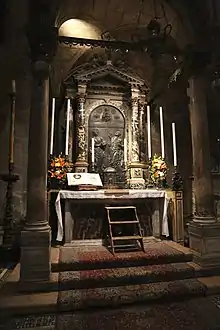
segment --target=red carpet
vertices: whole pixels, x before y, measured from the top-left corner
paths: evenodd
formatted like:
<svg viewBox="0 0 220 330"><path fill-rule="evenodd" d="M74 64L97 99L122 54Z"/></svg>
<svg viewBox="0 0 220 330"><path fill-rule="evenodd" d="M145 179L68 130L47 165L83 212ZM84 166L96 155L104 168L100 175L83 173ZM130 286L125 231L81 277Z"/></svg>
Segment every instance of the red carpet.
<svg viewBox="0 0 220 330"><path fill-rule="evenodd" d="M106 307L107 308L118 307L129 304L144 303L148 303L154 301L169 301L173 299L182 299L189 296L196 295L205 295L205 289L203 285L195 279L195 270L186 263L186 261L191 261L192 255L183 253L171 247L165 242L160 241L145 244L146 253L141 251L135 252L118 253L114 255L104 247L70 248L66 247L60 249L60 261L57 267L59 271L59 284L58 307L58 311L68 311L83 310Z"/></svg>
<svg viewBox="0 0 220 330"><path fill-rule="evenodd" d="M71 289L89 288L100 287L104 287L124 285L143 284L155 282L167 281L171 281L173 280L191 278L195 276L195 272L194 269L185 263L176 263L174 264L168 264L152 265L136 267L103 269L87 270L60 272L59 277L60 289L64 290Z"/></svg>
<svg viewBox="0 0 220 330"><path fill-rule="evenodd" d="M141 303L145 304L154 301L171 301L175 299L182 299L190 296L205 295L205 287L195 279L186 279L188 280L183 280L136 285L122 286L101 288L59 291L58 302L58 311L68 311L81 310L95 308L107 308L118 307L126 305Z"/></svg>
<svg viewBox="0 0 220 330"><path fill-rule="evenodd" d="M172 248L163 242L159 242L155 243L149 243L145 245L146 249L146 253L140 251L134 252L118 253L114 255L103 246L96 247L92 247L85 249L63 247L60 251L60 260L58 265L52 265L53 272L54 271L96 269L126 267L140 266L147 265L167 263L183 262L192 260L190 255L186 255L177 250Z"/></svg>

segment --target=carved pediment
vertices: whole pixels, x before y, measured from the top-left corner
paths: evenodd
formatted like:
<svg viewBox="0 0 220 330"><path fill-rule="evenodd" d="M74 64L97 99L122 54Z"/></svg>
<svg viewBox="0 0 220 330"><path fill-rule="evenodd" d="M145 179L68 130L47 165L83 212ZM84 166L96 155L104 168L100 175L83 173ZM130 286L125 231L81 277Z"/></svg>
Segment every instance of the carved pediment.
<svg viewBox="0 0 220 330"><path fill-rule="evenodd" d="M72 78L77 81L83 82L83 81L87 82L91 81L95 84L99 84L103 81L103 84L120 85L127 84L140 87L145 85L144 80L139 77L131 70L125 66L124 68L118 67L113 65L111 61L107 61L106 65L100 65L94 66L93 62L91 62L91 65L87 64L83 65L79 69L72 73Z"/></svg>
<svg viewBox="0 0 220 330"><path fill-rule="evenodd" d="M98 86L108 87L106 88L110 87L124 86L128 86L126 85L128 84L118 78L111 75L105 73L104 75L96 77L95 78L91 80L90 85L100 87Z"/></svg>

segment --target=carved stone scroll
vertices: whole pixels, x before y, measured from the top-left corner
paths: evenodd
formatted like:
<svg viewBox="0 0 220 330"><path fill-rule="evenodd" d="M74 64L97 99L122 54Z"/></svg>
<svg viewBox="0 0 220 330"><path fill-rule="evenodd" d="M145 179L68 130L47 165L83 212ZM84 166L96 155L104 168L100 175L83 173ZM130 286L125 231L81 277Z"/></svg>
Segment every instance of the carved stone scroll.
<svg viewBox="0 0 220 330"><path fill-rule="evenodd" d="M140 161L142 162L146 162L146 142L145 125L145 114L146 116L145 109L145 101L144 97L142 97L139 102L139 147Z"/></svg>
<svg viewBox="0 0 220 330"><path fill-rule="evenodd" d="M134 97L131 101L132 107L132 162L139 162L139 121L138 114L139 116L138 105L138 97Z"/></svg>
<svg viewBox="0 0 220 330"><path fill-rule="evenodd" d="M139 109L139 97L140 97L138 88L131 88L131 142L130 140L131 148L131 156L129 166L129 173L130 177L128 181L128 184L131 189L140 189L145 188L145 181L143 177L143 164L140 163L140 135L139 128L140 130Z"/></svg>
<svg viewBox="0 0 220 330"><path fill-rule="evenodd" d="M86 90L86 84L78 82L77 106L76 118L77 148L77 156L75 166L75 171L78 172L87 172L88 165L87 162L87 148L86 137L85 116L85 112Z"/></svg>

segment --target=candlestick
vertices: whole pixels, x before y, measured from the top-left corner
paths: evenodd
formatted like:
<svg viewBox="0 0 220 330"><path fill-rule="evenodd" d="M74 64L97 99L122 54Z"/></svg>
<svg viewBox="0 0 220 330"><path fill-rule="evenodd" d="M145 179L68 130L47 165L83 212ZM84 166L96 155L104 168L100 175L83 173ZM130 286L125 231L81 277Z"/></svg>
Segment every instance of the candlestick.
<svg viewBox="0 0 220 330"><path fill-rule="evenodd" d="M160 124L161 140L161 153L163 160L165 157L164 141L164 134L163 119L163 110L161 106L160 109Z"/></svg>
<svg viewBox="0 0 220 330"><path fill-rule="evenodd" d="M69 147L69 127L70 111L70 99L68 99L67 102L67 113L66 128L66 138L65 151L65 155L68 155Z"/></svg>
<svg viewBox="0 0 220 330"><path fill-rule="evenodd" d="M95 155L94 151L95 147L95 141L93 137L92 140L92 162L94 165L95 161Z"/></svg>
<svg viewBox="0 0 220 330"><path fill-rule="evenodd" d="M52 111L51 126L51 133L50 148L50 155L53 155L53 150L54 134L54 129L55 113L55 98L53 98L52 103Z"/></svg>
<svg viewBox="0 0 220 330"><path fill-rule="evenodd" d="M9 141L9 166L10 168L11 166L10 164L12 164L14 163L14 139L15 121L15 111L16 93L15 80L13 80L12 83L12 92L10 96L11 98L11 106L10 123Z"/></svg>
<svg viewBox="0 0 220 330"><path fill-rule="evenodd" d="M6 260L9 260L10 250L12 253L14 241L13 226L13 184L19 179L18 175L14 174L14 138L15 116L15 108L16 96L15 81L13 81L12 86L12 90L10 93L11 108L10 121L9 149L8 166L8 173L0 175L0 180L7 182L6 199L3 220L3 226L4 232L3 239L2 252L4 252L6 256Z"/></svg>
<svg viewBox="0 0 220 330"><path fill-rule="evenodd" d="M12 93L15 94L16 94L16 84L15 80L12 80Z"/></svg>
<svg viewBox="0 0 220 330"><path fill-rule="evenodd" d="M148 159L151 159L152 155L151 148L151 130L150 115L150 106L147 106L147 128L148 144Z"/></svg>
<svg viewBox="0 0 220 330"><path fill-rule="evenodd" d="M128 140L124 139L124 164L128 163L127 162L127 141Z"/></svg>
<svg viewBox="0 0 220 330"><path fill-rule="evenodd" d="M177 165L177 157L176 142L176 133L175 128L175 124L173 121L172 126L172 131L173 147L173 162L175 168Z"/></svg>

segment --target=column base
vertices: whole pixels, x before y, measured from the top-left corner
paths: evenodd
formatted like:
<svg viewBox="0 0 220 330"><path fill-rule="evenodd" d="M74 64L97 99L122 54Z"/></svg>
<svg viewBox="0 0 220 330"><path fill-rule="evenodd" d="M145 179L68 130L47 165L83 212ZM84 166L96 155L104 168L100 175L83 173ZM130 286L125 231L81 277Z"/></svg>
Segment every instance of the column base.
<svg viewBox="0 0 220 330"><path fill-rule="evenodd" d="M51 230L49 226L44 230L40 231L36 230L25 230L21 232L21 253L20 262L21 266L20 271L20 281L22 284L26 282L43 281L47 281L50 279L51 269L51 262L50 258L51 250Z"/></svg>
<svg viewBox="0 0 220 330"><path fill-rule="evenodd" d="M135 163L130 163L128 167L130 176L130 180L129 178L128 181L129 188L134 189L145 189L146 186L145 181L143 177L143 164L133 162Z"/></svg>
<svg viewBox="0 0 220 330"><path fill-rule="evenodd" d="M77 161L75 164L75 172L78 173L87 173L88 171L88 163L85 161Z"/></svg>
<svg viewBox="0 0 220 330"><path fill-rule="evenodd" d="M193 251L194 261L203 267L215 267L220 266L220 222L210 223L200 223L192 221L190 222L188 227L189 233L189 246Z"/></svg>
<svg viewBox="0 0 220 330"><path fill-rule="evenodd" d="M0 248L3 244L3 239L4 231L3 226L0 225Z"/></svg>
<svg viewBox="0 0 220 330"><path fill-rule="evenodd" d="M144 179L140 179L132 178L134 179L129 179L128 181L128 185L130 189L145 189L145 181Z"/></svg>

